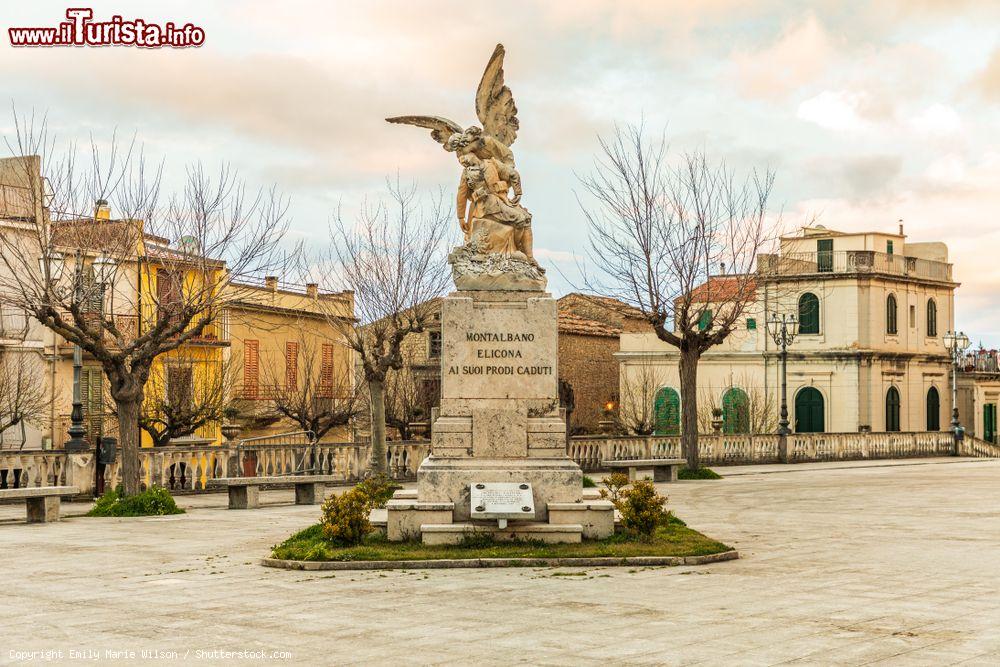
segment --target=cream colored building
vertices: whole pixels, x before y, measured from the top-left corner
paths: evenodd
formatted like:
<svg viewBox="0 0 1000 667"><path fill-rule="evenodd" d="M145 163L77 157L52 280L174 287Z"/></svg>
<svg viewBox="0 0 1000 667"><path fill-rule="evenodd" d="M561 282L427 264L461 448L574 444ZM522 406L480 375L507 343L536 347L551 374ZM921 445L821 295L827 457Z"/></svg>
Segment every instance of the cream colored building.
<svg viewBox="0 0 1000 667"><path fill-rule="evenodd" d="M980 439L996 444L1000 441L1000 431L998 431L998 412L997 407L1000 402L1000 353L995 350L978 349L970 352L959 362L958 389L959 421L968 434Z"/></svg>
<svg viewBox="0 0 1000 667"><path fill-rule="evenodd" d="M754 298L739 329L722 344L703 355L698 372L700 425L707 431L701 412L721 408L726 431L775 430L780 396L779 352L765 324L772 314L795 314L801 326L789 350L787 381L790 427L797 432L914 431L947 429L951 410L948 354L942 338L953 326L955 283L944 243L908 243L903 233L844 233L815 226L781 239L778 255L759 255ZM676 433L680 399L676 349L660 341L651 333L622 333L619 355L624 399L628 387L652 386L658 433ZM712 277L724 289L727 276Z"/></svg>

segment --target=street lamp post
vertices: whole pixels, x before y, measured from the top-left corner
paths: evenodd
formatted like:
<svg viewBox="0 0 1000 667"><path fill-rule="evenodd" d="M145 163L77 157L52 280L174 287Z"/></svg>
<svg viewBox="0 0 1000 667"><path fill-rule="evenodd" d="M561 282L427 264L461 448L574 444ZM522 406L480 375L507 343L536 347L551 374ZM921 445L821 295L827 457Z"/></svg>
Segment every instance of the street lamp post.
<svg viewBox="0 0 1000 667"><path fill-rule="evenodd" d="M969 346L970 341L964 332L948 331L943 338L945 346L950 352L952 364L952 402L953 406L952 413L951 428L956 438L958 438L960 430L959 411L957 400L957 374L959 362L962 354Z"/></svg>
<svg viewBox="0 0 1000 667"><path fill-rule="evenodd" d="M781 378L781 398L778 434L785 436L790 435L787 400L787 349L792 343L796 335L797 320L794 314L778 314L772 312L769 321L769 333L780 350Z"/></svg>
<svg viewBox="0 0 1000 667"><path fill-rule="evenodd" d="M65 452L72 453L87 451L90 446L86 439L86 430L84 423L81 383L82 375L82 348L76 343L73 350L73 376L72 407L70 416L71 424L67 432L70 438L64 445ZM51 251L39 259L40 270L44 280L52 287L62 276L65 266L65 260L61 253ZM115 260L102 255L92 263L100 290L101 314L103 318L104 289L115 267ZM83 282L83 253L78 249L75 255L73 282L73 302L81 305L85 298Z"/></svg>

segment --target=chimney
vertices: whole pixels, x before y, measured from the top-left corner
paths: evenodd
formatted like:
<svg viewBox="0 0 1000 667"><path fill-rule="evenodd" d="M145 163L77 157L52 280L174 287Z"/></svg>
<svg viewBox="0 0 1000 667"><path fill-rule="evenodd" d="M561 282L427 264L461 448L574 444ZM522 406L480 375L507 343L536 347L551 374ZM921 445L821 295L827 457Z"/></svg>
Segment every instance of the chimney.
<svg viewBox="0 0 1000 667"><path fill-rule="evenodd" d="M318 283L307 283L305 287L306 287L306 296L309 298L317 298L318 294Z"/></svg>
<svg viewBox="0 0 1000 667"><path fill-rule="evenodd" d="M720 271L721 275L726 275L726 263L724 262L720 262Z"/></svg>
<svg viewBox="0 0 1000 667"><path fill-rule="evenodd" d="M95 203L95 207L94 218L97 220L110 220L110 207L106 199L98 199Z"/></svg>
<svg viewBox="0 0 1000 667"><path fill-rule="evenodd" d="M899 235L903 237L904 233L903 219L899 219L898 224L899 222Z"/></svg>
<svg viewBox="0 0 1000 667"><path fill-rule="evenodd" d="M273 291L277 291L278 287L278 278L275 276L265 276L264 280L265 288Z"/></svg>

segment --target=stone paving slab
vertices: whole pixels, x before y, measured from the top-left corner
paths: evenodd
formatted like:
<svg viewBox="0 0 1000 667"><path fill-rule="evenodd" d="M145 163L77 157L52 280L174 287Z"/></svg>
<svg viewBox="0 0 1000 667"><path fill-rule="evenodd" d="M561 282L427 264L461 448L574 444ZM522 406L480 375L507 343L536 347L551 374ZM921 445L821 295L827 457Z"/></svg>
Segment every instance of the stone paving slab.
<svg viewBox="0 0 1000 667"><path fill-rule="evenodd" d="M92 519L70 516L55 524L0 523L4 584L0 588L0 664L21 664L19 651L63 651L53 664L85 664L92 653L120 664L440 664L655 665L890 664L894 665L999 664L1000 655L1000 464L949 460L944 464L855 467L796 466L796 474L736 475L725 480L660 485L674 511L694 527L739 549L741 560L707 566L357 572L300 572L263 568L257 564L273 544L317 519L318 506L292 506L292 491L264 492L265 507L252 513L227 511L224 494L179 497L187 515L137 519ZM137 651L118 661L104 650Z"/></svg>

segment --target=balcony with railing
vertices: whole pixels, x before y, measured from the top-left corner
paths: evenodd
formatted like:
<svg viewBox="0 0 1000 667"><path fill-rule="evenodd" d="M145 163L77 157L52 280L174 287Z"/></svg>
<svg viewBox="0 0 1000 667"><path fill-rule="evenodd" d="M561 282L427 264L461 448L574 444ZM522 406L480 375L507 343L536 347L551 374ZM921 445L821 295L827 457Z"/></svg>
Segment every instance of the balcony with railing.
<svg viewBox="0 0 1000 667"><path fill-rule="evenodd" d="M1000 351L979 349L963 355L959 362L959 370L965 373L1000 374Z"/></svg>
<svg viewBox="0 0 1000 667"><path fill-rule="evenodd" d="M14 308L0 306L0 342L5 341L21 341L27 339L32 328L30 319L25 312Z"/></svg>
<svg viewBox="0 0 1000 667"><path fill-rule="evenodd" d="M127 342L135 339L141 334L149 330L156 323L144 317L141 330L139 315L125 314L114 314L112 318L113 323L122 340ZM199 335L188 340L186 344L195 345L213 345L226 346L230 344L225 328L217 322L212 322L203 328ZM105 328L104 335L104 342L109 345L115 345L116 337L109 329ZM72 344L63 342L60 346L61 353L66 354L72 350ZM98 316L94 314L94 327L98 326L96 320ZM194 328L193 323L186 328L187 332Z"/></svg>
<svg viewBox="0 0 1000 667"><path fill-rule="evenodd" d="M761 274L770 277L790 277L820 274L851 274L880 275L946 282L952 282L952 264L919 258L864 250L847 250L775 254L761 254L758 259L758 267Z"/></svg>

